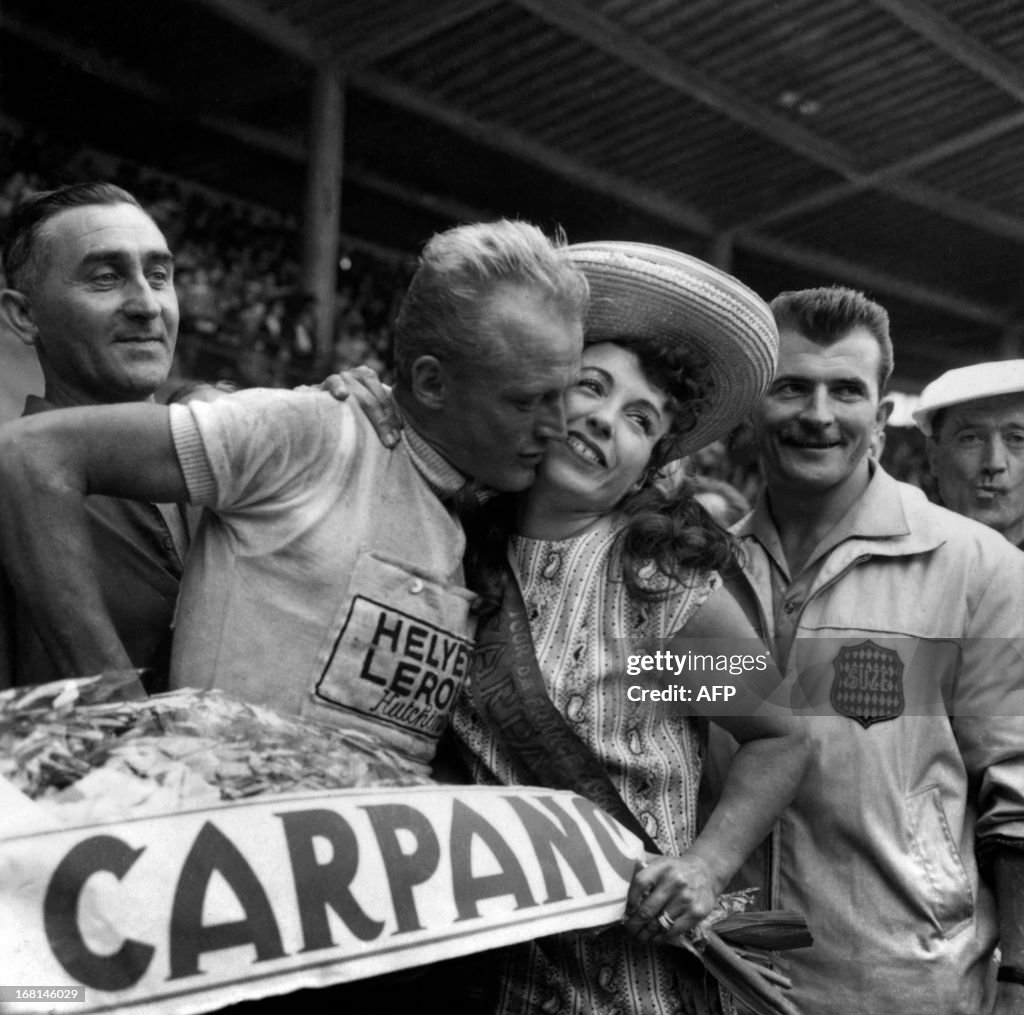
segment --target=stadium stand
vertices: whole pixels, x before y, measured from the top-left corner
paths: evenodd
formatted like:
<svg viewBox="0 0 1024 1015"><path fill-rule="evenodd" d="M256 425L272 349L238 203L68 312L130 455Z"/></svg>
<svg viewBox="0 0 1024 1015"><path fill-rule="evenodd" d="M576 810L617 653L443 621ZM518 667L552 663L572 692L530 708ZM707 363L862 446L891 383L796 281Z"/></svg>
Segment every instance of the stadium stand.
<svg viewBox="0 0 1024 1015"><path fill-rule="evenodd" d="M176 254L176 282L181 310L181 327L176 362L175 379L230 379L242 386L291 386L320 379L327 373L366 363L391 380L391 322L411 273L412 256L350 243L340 257L333 347L327 356L317 356L312 336L316 303L301 290L297 221L268 209L247 204L160 171L85 149L69 150L44 132L22 130L10 123L0 125L0 231L13 205L23 193L77 180L103 177L133 192L162 228Z"/></svg>

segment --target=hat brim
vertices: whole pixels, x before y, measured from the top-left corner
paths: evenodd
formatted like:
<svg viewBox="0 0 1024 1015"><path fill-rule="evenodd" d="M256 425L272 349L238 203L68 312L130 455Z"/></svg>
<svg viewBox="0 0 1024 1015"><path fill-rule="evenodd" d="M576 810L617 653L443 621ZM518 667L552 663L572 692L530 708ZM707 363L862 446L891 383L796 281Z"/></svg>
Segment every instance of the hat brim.
<svg viewBox="0 0 1024 1015"><path fill-rule="evenodd" d="M678 456L686 456L724 437L748 417L773 380L778 358L778 331L770 308L758 295L734 277L693 256L659 246L621 241L572 244L567 251L589 281L591 296L584 332L585 345L627 338L657 346L682 346L707 365L705 387L710 400L679 445Z"/></svg>
<svg viewBox="0 0 1024 1015"><path fill-rule="evenodd" d="M933 422L936 414L953 406L1024 396L1024 359L984 362L950 370L926 386L921 393L919 403L911 414L918 428L928 437L933 437Z"/></svg>

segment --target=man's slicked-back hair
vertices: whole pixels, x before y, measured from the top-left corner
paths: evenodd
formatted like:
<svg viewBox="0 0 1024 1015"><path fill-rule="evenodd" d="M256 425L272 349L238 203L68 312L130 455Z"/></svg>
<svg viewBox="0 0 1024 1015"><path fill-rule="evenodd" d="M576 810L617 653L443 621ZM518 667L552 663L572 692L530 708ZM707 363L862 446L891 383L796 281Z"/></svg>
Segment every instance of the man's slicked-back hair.
<svg viewBox="0 0 1024 1015"><path fill-rule="evenodd" d="M135 196L113 184L104 182L73 183L53 190L29 193L17 203L8 220L5 230L3 256L3 265L8 287L27 293L38 282L42 269L43 253L39 240L42 229L47 221L66 210L83 206L127 204L142 208Z"/></svg>
<svg viewBox="0 0 1024 1015"><path fill-rule="evenodd" d="M564 235L550 239L537 226L521 221L504 219L492 222L461 225L434 235L426 245L397 317L393 343L398 383L410 384L412 366L420 356L431 355L442 361L471 361L478 355L481 318L490 296L506 287L523 287L544 295L565 317L584 319L589 291L584 274L572 264L566 252Z"/></svg>
<svg viewBox="0 0 1024 1015"><path fill-rule="evenodd" d="M860 327L867 329L876 340L880 351L878 386L879 397L883 394L893 371L894 356L889 327L889 316L884 307L868 298L861 292L846 287L832 286L782 292L771 301L770 306L780 331L787 326L815 344L828 346L845 338L851 330Z"/></svg>

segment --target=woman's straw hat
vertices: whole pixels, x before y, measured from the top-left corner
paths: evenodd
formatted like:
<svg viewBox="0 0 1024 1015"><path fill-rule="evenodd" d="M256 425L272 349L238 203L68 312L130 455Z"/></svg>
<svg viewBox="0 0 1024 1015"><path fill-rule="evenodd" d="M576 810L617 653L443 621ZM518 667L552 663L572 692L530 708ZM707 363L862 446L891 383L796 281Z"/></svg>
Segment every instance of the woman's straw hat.
<svg viewBox="0 0 1024 1015"><path fill-rule="evenodd" d="M704 398L693 428L684 436L677 453L685 456L723 437L745 420L767 389L775 373L778 351L778 331L768 304L736 278L695 257L663 247L634 242L612 241L574 244L566 248L574 264L581 269L589 282L591 297L584 333L585 344L627 338L660 346L681 344L700 368Z"/></svg>

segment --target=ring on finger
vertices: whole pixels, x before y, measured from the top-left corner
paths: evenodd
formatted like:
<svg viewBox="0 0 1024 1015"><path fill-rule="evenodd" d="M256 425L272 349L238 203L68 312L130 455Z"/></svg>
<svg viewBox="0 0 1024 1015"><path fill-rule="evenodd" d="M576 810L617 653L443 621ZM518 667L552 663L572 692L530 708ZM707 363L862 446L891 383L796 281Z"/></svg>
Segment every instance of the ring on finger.
<svg viewBox="0 0 1024 1015"><path fill-rule="evenodd" d="M675 920L666 911L662 911L657 918L657 923L667 932L673 927Z"/></svg>

